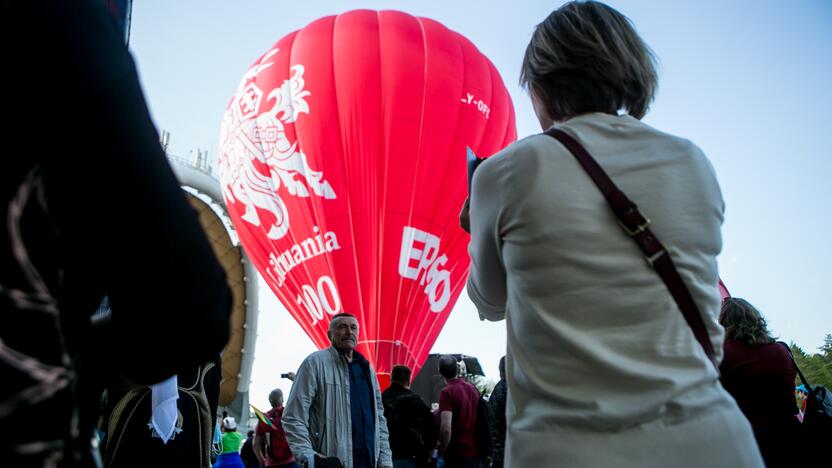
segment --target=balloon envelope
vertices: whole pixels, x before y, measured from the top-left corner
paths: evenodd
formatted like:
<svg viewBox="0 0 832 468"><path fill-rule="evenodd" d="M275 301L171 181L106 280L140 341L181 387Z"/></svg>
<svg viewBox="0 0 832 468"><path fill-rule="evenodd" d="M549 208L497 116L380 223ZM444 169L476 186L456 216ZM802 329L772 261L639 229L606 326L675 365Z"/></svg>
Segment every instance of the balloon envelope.
<svg viewBox="0 0 832 468"><path fill-rule="evenodd" d="M269 286L319 348L328 347L327 329L333 315L344 312L357 316L360 328L358 350L373 363L383 382L394 365L403 364L418 372L464 285L469 266L468 236L458 225L458 212L467 194L466 147L480 156L490 156L516 139L513 108L509 94L493 64L467 39L434 21L395 11L358 10L320 19L282 38L247 70L224 114L221 130L220 177L228 210L245 250Z"/></svg>

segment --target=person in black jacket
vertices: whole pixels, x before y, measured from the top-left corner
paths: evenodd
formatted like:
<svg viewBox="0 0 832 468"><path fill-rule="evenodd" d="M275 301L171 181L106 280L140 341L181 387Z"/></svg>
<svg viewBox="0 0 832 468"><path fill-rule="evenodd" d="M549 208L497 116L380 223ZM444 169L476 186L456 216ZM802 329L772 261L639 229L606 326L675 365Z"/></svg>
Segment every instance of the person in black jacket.
<svg viewBox="0 0 832 468"><path fill-rule="evenodd" d="M0 39L4 66L0 81L5 121L2 130L0 189L0 307L4 319L0 331L0 446L1 466L94 466L96 455L93 442L102 389L153 384L215 358L228 340L231 297L223 270L167 162L145 103L134 64L102 0L10 0L0 2ZM107 327L99 330L90 319L105 295L109 296L113 311Z"/></svg>
<svg viewBox="0 0 832 468"><path fill-rule="evenodd" d="M248 430L247 437L242 446L241 450L240 455L246 468L260 468L260 464L258 460L254 451L254 445L253 441L254 437L254 430Z"/></svg>
<svg viewBox="0 0 832 468"><path fill-rule="evenodd" d="M420 396L410 390L411 371L407 366L399 365L392 369L390 387L383 392L382 396L390 437L390 444L393 457L393 464L394 468L426 467L435 448L438 440L437 429L430 409Z"/></svg>
<svg viewBox="0 0 832 468"><path fill-rule="evenodd" d="M489 406L490 424L492 444L492 468L502 468L504 463L505 438L506 434L506 412L507 384L505 378L505 356L503 356L499 363L500 380L495 386L488 401Z"/></svg>

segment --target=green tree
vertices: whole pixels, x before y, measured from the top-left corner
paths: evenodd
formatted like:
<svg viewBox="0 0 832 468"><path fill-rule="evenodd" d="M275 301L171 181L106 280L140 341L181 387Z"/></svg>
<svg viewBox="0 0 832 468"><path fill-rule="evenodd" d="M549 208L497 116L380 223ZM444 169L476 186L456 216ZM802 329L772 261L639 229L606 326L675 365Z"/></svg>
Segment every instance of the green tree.
<svg viewBox="0 0 832 468"><path fill-rule="evenodd" d="M801 348L794 343L789 344L796 363L808 381L810 385L822 385L828 388L832 388L832 335L827 334L825 338L825 343L820 349L820 353L809 355ZM798 376L795 381L797 385L802 384Z"/></svg>
<svg viewBox="0 0 832 468"><path fill-rule="evenodd" d="M824 372L828 375L832 375L832 334L826 334L824 340L824 345L822 345L820 349L821 353L818 355L823 364Z"/></svg>
<svg viewBox="0 0 832 468"><path fill-rule="evenodd" d="M826 334L824 340L824 345L821 346L820 350L827 364L832 363L832 334Z"/></svg>
<svg viewBox="0 0 832 468"><path fill-rule="evenodd" d="M484 376L472 374L464 374L462 377L477 388L478 392L482 395L488 392L488 381Z"/></svg>

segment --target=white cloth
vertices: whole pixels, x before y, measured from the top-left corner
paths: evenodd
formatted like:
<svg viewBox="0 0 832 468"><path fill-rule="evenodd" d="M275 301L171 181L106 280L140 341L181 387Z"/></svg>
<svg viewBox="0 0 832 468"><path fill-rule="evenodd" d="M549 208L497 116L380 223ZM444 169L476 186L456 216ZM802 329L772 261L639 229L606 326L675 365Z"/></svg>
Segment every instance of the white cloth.
<svg viewBox="0 0 832 468"><path fill-rule="evenodd" d="M170 440L174 433L178 416L177 402L178 398L178 383L177 376L175 375L166 380L157 384L151 385L152 401L152 407L151 424L157 435L159 435L165 444Z"/></svg>
<svg viewBox="0 0 832 468"><path fill-rule="evenodd" d="M481 314L489 320L507 319L507 381L508 385L506 466L600 466L637 467L660 466L754 467L763 465L750 427L731 397L721 387L716 373L658 275L649 268L636 244L626 235L597 187L568 151L552 137L537 135L522 139L484 162L475 173L471 201L471 269L467 291ZM674 262L699 307L717 355L721 361L723 332L716 319L719 307L717 256L722 246L720 229L723 218L723 202L713 169L701 150L689 141L658 131L631 117L588 113L557 126L577 139L651 221L651 230L670 248Z"/></svg>

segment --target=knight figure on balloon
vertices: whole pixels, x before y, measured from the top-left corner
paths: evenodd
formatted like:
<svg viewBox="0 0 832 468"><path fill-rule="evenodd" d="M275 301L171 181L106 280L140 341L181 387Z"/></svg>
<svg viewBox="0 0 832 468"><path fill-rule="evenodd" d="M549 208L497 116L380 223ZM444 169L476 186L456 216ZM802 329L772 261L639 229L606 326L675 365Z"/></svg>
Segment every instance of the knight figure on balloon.
<svg viewBox="0 0 832 468"><path fill-rule="evenodd" d="M284 124L294 123L301 113L309 113L309 106L305 99L311 93L304 89L304 66L299 64L291 67L292 76L270 92L263 103L263 92L254 80L258 74L273 65L273 60L279 49L272 49L253 65L243 77L222 120L219 165L224 197L228 200L244 204L245 210L242 219L255 226L260 226L262 221L256 208L272 213L275 219L267 229L267 238L277 240L285 236L289 229L289 216L285 204L277 192L282 182L291 196L310 197L309 188L318 196L328 199L337 199L335 191L323 177L323 172L312 170L305 154L298 150L298 144L287 137ZM270 110L258 113L261 105L267 105L271 102L275 102Z"/></svg>

